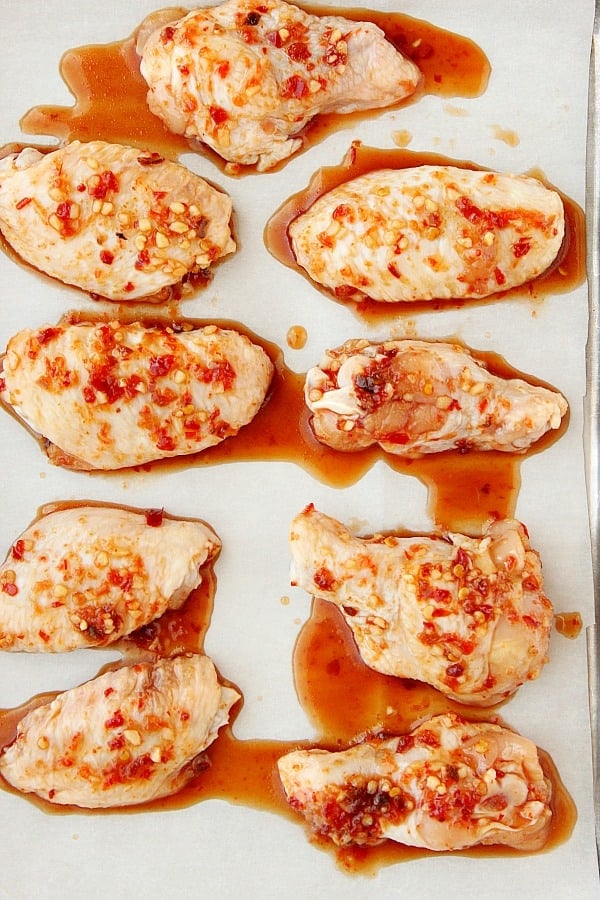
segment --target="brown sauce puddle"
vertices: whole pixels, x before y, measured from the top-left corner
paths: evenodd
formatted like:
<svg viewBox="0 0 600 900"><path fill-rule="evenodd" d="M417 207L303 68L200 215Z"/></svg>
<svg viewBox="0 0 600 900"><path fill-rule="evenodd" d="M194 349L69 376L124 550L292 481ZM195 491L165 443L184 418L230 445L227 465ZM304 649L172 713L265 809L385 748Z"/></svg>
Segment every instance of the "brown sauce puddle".
<svg viewBox="0 0 600 900"><path fill-rule="evenodd" d="M585 244L585 223L583 210L572 200L559 191L565 210L565 237L557 258L546 272L525 285L481 299L438 300L392 303L377 302L367 299L360 302L339 299L333 292L311 280L306 272L296 261L288 236L288 228L293 220L308 209L319 197L346 181L381 168L401 169L425 165L453 166L482 171L486 169L469 161L452 159L444 155L399 149L385 150L365 146L355 141L340 165L320 168L314 175L306 188L287 199L265 226L264 237L266 247L279 262L303 276L315 289L329 298L350 308L365 322L385 321L403 315L442 309L458 309L524 295L535 301L546 295L566 293L582 283L586 273ZM545 181L540 173L531 173L540 180ZM557 191L553 185L546 185Z"/></svg>
<svg viewBox="0 0 600 900"><path fill-rule="evenodd" d="M111 44L86 46L65 51L60 62L60 74L75 100L74 106L40 105L29 110L21 119L21 128L27 134L53 136L62 141L99 139L153 148L173 157L191 149L206 155L222 170L227 164L206 146L169 133L160 120L151 114L146 104L147 87L140 73L134 35ZM485 54L470 40L425 22L397 13L384 13L366 9L322 8L297 3L308 12L341 15L353 20L368 20L380 26L390 41L417 64L423 73L423 82L416 94L406 102L413 102L425 92L448 96L476 97L484 91L490 74L490 66ZM346 115L320 115L304 130L304 150L316 144L333 131L352 126L354 122L383 110ZM229 173L252 172L254 167L229 167Z"/></svg>

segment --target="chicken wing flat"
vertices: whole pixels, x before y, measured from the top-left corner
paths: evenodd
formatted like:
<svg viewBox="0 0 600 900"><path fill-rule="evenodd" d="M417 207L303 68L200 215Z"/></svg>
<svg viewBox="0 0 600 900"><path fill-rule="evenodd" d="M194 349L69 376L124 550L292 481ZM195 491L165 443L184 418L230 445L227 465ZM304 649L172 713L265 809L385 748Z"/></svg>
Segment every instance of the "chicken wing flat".
<svg viewBox="0 0 600 900"><path fill-rule="evenodd" d="M162 119L172 132L200 139L226 160L240 164L256 164L259 171L265 171L300 148L302 141L297 134L319 112L345 113L388 106L412 94L420 81L420 71L394 48L377 26L336 16L311 16L293 5L275 0L257 3L252 0L229 0L219 5L196 10L147 34L143 26L137 48L141 56L140 69L149 87L148 102L151 111Z"/></svg>
<svg viewBox="0 0 600 900"><path fill-rule="evenodd" d="M178 609L202 580L199 568L217 556L221 546L219 538L206 524L197 521L175 520L164 516L148 517L143 513L119 508L83 505L51 511L37 520L15 540L0 571L0 649L20 651L67 651L83 647L107 645L156 619L168 609Z"/></svg>
<svg viewBox="0 0 600 900"><path fill-rule="evenodd" d="M491 373L463 347L454 344L405 339L380 342L350 340L337 349L327 351L320 365L309 370L305 382L305 401L312 414L311 426L318 440L337 450L348 451L359 450L377 443L388 453L408 457L456 449L494 450L523 453L548 431L559 428L569 405L561 394L516 378L504 378Z"/></svg>
<svg viewBox="0 0 600 900"><path fill-rule="evenodd" d="M531 741L496 724L472 723L450 714L431 718L406 735L382 740L367 740L344 751L299 750L281 757L278 762L279 773L289 804L304 816L311 831L342 847L350 845L375 845L387 839L411 846L437 851L460 850L477 845L503 844L529 853L544 847L551 825L551 785L541 769L537 748Z"/></svg>
<svg viewBox="0 0 600 900"><path fill-rule="evenodd" d="M461 298L480 298L524 284L544 272L556 258L564 236L564 211L561 197L533 178L441 166L423 166L414 168L377 170L350 180L321 196L289 225L289 237L298 264L305 269L311 279L343 298L390 302Z"/></svg>
<svg viewBox="0 0 600 900"><path fill-rule="evenodd" d="M196 453L235 434L256 415L266 396L274 368L265 351L242 334L213 325L187 330L111 322L68 324L18 332L9 342L0 375L0 397L25 423L47 440L50 459L59 464L81 469L117 469L167 457Z"/></svg>
<svg viewBox="0 0 600 900"><path fill-rule="evenodd" d="M241 697L235 690L220 684L212 662L205 656L190 655L120 668L58 695L52 702L32 710L18 723L16 739L0 753L0 773L13 787L56 804L96 808L139 804L177 792L194 773L194 759L216 739L219 728L227 723L230 707Z"/></svg>
<svg viewBox="0 0 600 900"><path fill-rule="evenodd" d="M179 164L162 159L158 154L100 141L85 143L77 141L45 155L31 147L0 160L0 229L8 242L25 261L54 278L114 301L161 299L161 290L180 283L191 274L209 269L214 262L236 250L230 229L232 209L231 198Z"/></svg>
<svg viewBox="0 0 600 900"><path fill-rule="evenodd" d="M452 533L444 537L377 537L366 539L353 536L343 525L310 506L292 521L290 536L292 584L339 607L350 628L363 661L374 670L389 675L423 681L463 704L488 707L512 695L522 683L537 677L546 661L554 610L544 593L539 555L531 549L525 527L512 519L494 521L486 526L480 539Z"/></svg>

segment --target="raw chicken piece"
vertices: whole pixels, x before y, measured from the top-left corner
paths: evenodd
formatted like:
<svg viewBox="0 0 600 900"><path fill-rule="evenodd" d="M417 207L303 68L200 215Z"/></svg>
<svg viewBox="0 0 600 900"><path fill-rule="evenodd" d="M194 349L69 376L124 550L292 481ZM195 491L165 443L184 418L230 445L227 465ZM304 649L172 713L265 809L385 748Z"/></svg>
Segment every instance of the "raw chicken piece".
<svg viewBox="0 0 600 900"><path fill-rule="evenodd" d="M351 844L376 845L386 839L435 851L458 850L481 844L502 844L529 852L543 848L551 825L551 784L544 776L534 743L496 724L470 723L453 714L432 717L407 735L383 740L369 739L344 751L300 750L281 757L277 764L288 802L306 818L310 830L343 847Z"/></svg>
<svg viewBox="0 0 600 900"><path fill-rule="evenodd" d="M175 520L119 508L84 505L51 511L36 521L14 542L6 560L0 568L0 649L23 651L66 651L82 647L107 645L161 616L168 609L178 609L203 579L198 569L218 555L221 545L219 538L207 525L198 521Z"/></svg>
<svg viewBox="0 0 600 900"><path fill-rule="evenodd" d="M256 415L265 398L274 369L265 351L240 333L213 325L197 328L146 327L140 324L109 323L61 324L36 330L22 330L9 341L0 379L0 397L27 424L50 443L47 452L56 464L85 469L114 469L203 450L235 434Z"/></svg>
<svg viewBox="0 0 600 900"><path fill-rule="evenodd" d="M424 166L415 168L377 170L348 181L320 197L289 225L289 238L297 261L314 281L335 292L341 298L390 302L458 298L480 298L523 284L544 272L557 257L564 235L564 211L560 196L532 178L440 166Z"/></svg>
<svg viewBox="0 0 600 900"><path fill-rule="evenodd" d="M493 375L460 345L405 339L378 343L351 339L339 348L327 351L320 365L309 370L305 382L305 400L312 414L312 428L318 440L339 451L359 450L377 443L388 453L408 457L456 449L496 450L523 453L548 431L559 427L569 405L561 394L514 378L506 379Z"/></svg>
<svg viewBox="0 0 600 900"><path fill-rule="evenodd" d="M170 131L202 140L225 159L238 164L255 164L261 172L293 154L303 144L297 133L318 113L331 112L345 113L389 106L412 94L420 81L420 71L391 45L377 26L334 16L313 16L281 0L229 0L217 6L197 10L148 34L143 25L137 51L141 56L140 70L149 86L148 103L152 112L164 120Z"/></svg>
<svg viewBox="0 0 600 900"><path fill-rule="evenodd" d="M144 298L161 300L161 290L177 284L236 250L230 231L231 198L179 164L162 159L157 153L98 141L83 143L76 141L46 155L31 147L0 160L0 229L8 242L24 260L51 276L111 300L128 301Z"/></svg>
<svg viewBox="0 0 600 900"><path fill-rule="evenodd" d="M18 723L16 739L0 754L0 773L13 787L57 804L94 808L139 804L174 793L195 775L194 759L214 741L221 726L227 723L229 710L240 696L234 689L220 685L212 662L205 656L190 655L120 668L58 695L52 702L31 711Z"/></svg>
<svg viewBox="0 0 600 900"><path fill-rule="evenodd" d="M352 631L361 656L367 665L380 673L427 682L451 698L473 706L491 706L512 695L523 682L536 678L546 660L553 617L552 607L544 593L539 555L531 549L525 528L513 519L498 520L487 525L480 540L454 533L443 537L416 537L376 536L370 539L355 537L340 523L310 506L293 520L290 533L291 582L316 597L336 604Z"/></svg>

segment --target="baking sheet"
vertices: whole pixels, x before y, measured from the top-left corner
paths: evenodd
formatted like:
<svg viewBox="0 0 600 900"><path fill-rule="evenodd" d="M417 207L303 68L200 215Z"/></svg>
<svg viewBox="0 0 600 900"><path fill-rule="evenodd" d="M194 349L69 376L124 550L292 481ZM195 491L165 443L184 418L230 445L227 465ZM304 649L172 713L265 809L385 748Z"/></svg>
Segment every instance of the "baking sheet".
<svg viewBox="0 0 600 900"><path fill-rule="evenodd" d="M214 800L178 811L129 815L49 815L19 797L1 792L2 897L200 896L273 898L282 896L367 898L381 892L408 897L442 891L447 898L519 896L530 898L596 898L598 879L593 820L584 632L573 642L554 633L550 661L537 681L525 686L502 710L503 719L549 751L577 808L578 819L569 841L541 855L504 858L430 857L382 869L375 878L350 877L338 870L331 856L310 846L300 825L271 814ZM240 251L219 268L209 288L181 306L183 316L236 319L285 350L287 365L299 372L318 361L323 350L356 336L383 337L393 329L388 322L367 327L348 310L313 290L298 274L281 266L265 251L261 232L268 217L287 196L305 186L315 168L339 163L353 138L372 146L393 147L393 132L403 129L413 135L408 149L439 152L505 171L538 170L580 204L584 203L587 73L594 4L589 0L486 4L473 0L406 0L401 11L473 38L487 53L493 69L487 92L474 100L429 97L334 134L275 173L231 180L204 158L186 154L185 164L223 186L234 198ZM4 552L44 502L84 498L166 507L170 513L202 517L211 523L225 543L218 565L218 590L205 648L223 674L241 687L246 701L234 727L237 737L297 740L315 736L294 692L291 659L295 640L311 606L308 596L289 588L287 534L290 519L308 502L343 521L360 521L365 532L393 528L430 530L425 487L379 463L356 484L343 490L327 487L291 463L248 463L102 476L63 471L50 465L25 430L5 414L0 417L0 554ZM558 611L579 610L586 626L594 620L582 442L587 302L585 285L535 303L521 297L452 311L421 312L393 323L394 336L444 337L453 334L475 348L499 352L514 366L558 386L570 401L570 427L559 442L524 462L516 513L526 524L542 557L547 591ZM59 57L68 48L123 39L158 4L141 0L102 7L90 0L2 0L0 21L4 38L1 62L0 143L23 139L17 121L30 106L72 102L58 74ZM55 322L69 308L94 309L86 297L36 276L0 254L0 346L19 328ZM0 654L0 707L14 706L42 690L67 688L93 676L115 654L81 651L63 657ZM304 350L289 350L285 335L292 324L305 326L309 337ZM372 8L393 10L394 4L380 0Z"/></svg>

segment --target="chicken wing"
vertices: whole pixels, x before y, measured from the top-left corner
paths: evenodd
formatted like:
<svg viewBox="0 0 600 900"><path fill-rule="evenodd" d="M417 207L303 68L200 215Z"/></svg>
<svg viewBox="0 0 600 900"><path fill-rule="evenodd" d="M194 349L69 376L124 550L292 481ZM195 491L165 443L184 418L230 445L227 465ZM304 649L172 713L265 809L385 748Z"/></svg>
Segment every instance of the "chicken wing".
<svg viewBox="0 0 600 900"><path fill-rule="evenodd" d="M26 529L13 544L6 560L0 568L0 649L22 651L67 651L82 647L107 645L161 616L167 609L178 609L201 581L200 567L217 556L221 546L219 537L202 522L170 519L119 508L82 505L48 512Z"/></svg>
<svg viewBox="0 0 600 900"><path fill-rule="evenodd" d="M147 101L152 112L164 120L170 131L202 140L226 160L240 164L255 164L261 172L293 154L303 143L298 133L319 112L345 113L388 106L412 94L420 81L420 70L391 45L377 26L336 16L314 16L280 0L228 0L220 5L197 10L150 33L142 26L138 49L141 59L140 69L149 87Z"/></svg>
<svg viewBox="0 0 600 900"><path fill-rule="evenodd" d="M289 804L306 818L309 829L339 845L375 845L387 839L411 846L438 851L459 850L477 845L502 844L529 852L543 848L551 825L551 783L545 778L534 743L496 724L470 723L453 714L432 717L407 735L381 740L369 739L344 751L299 750L281 757L278 762L279 773Z"/></svg>
<svg viewBox="0 0 600 900"><path fill-rule="evenodd" d="M441 166L425 166L395 170L387 169L374 171L346 182L321 196L289 225L289 237L297 263L307 271L311 279L342 298L388 302L459 298L481 298L526 283L547 270L558 254L564 236L564 210L560 196L532 178Z"/></svg>
<svg viewBox="0 0 600 900"><path fill-rule="evenodd" d="M241 697L236 690L219 684L213 663L205 656L191 655L161 660L154 664L142 663L108 672L87 683L58 695L52 702L32 710L18 723L16 738L0 754L0 774L13 786L22 792L33 793L52 803L94 808L139 804L177 792L195 773L194 760L216 739L219 728L227 723L230 707Z"/></svg>
<svg viewBox="0 0 600 900"><path fill-rule="evenodd" d="M492 374L464 348L454 344L405 339L380 342L349 340L339 348L327 351L320 365L309 370L305 382L305 401L312 414L311 426L318 440L337 450L347 451L358 450L378 443L387 453L407 457L456 449L496 450L523 453L548 431L559 428L569 405L560 393L513 378L507 379Z"/></svg>
<svg viewBox="0 0 600 900"><path fill-rule="evenodd" d="M0 375L0 398L27 424L50 444L47 452L56 464L85 469L113 469L141 464L153 460L198 452L235 434L256 415L265 398L275 368L264 350L240 333L213 325L198 328L146 327L138 323L65 323L56 326L18 332L9 342Z"/></svg>
<svg viewBox="0 0 600 900"><path fill-rule="evenodd" d="M157 153L97 141L82 143L75 141L60 149L43 154L31 147L0 160L0 229L8 242L24 260L52 277L111 300L130 301L145 298L161 300L161 290L177 284L236 250L230 229L232 209L231 198L179 164L162 159Z"/></svg>
<svg viewBox="0 0 600 900"><path fill-rule="evenodd" d="M552 606L544 593L539 555L531 549L525 527L512 519L498 520L487 525L480 540L454 533L443 537L414 537L376 536L370 539L355 537L340 523L309 506L293 520L290 531L291 583L321 599L330 601L340 609L353 634L362 659L369 667L384 674L427 682L451 698L472 706L490 706L513 694L521 684L538 676L546 660L553 617Z"/></svg>

